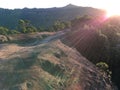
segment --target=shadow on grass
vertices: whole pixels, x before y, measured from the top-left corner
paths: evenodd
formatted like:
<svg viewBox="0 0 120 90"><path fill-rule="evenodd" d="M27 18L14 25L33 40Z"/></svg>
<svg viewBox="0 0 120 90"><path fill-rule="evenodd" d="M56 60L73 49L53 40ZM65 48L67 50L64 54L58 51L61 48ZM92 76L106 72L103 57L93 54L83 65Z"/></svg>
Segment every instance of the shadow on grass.
<svg viewBox="0 0 120 90"><path fill-rule="evenodd" d="M61 76L61 78L64 74L65 69L60 67L60 65L49 62L51 61L45 60L41 60L39 64L44 71L46 71L52 75L57 76Z"/></svg>
<svg viewBox="0 0 120 90"><path fill-rule="evenodd" d="M7 43L18 44L20 46L24 46L25 47L29 46L33 46L37 44L38 41L40 41L40 39L34 38L30 38L28 39L20 40L16 40L7 42Z"/></svg>

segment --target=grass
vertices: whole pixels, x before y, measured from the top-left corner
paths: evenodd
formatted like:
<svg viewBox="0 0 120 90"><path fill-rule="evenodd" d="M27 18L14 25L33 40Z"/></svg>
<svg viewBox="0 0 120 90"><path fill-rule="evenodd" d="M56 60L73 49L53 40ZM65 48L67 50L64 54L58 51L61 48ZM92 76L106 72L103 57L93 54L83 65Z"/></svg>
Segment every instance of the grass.
<svg viewBox="0 0 120 90"><path fill-rule="evenodd" d="M20 90L20 88L24 88L24 90L63 90L67 87L73 83L74 83L74 81L71 77L71 71L67 69L67 65L70 63L64 63L60 63L66 60L67 62L67 55L64 51L59 48L55 47L57 46L44 45L40 45L36 47L34 47L32 48L29 53L21 51L16 54L14 54L14 57L9 59L9 60L1 64L0 65L0 78L1 76L3 80L2 83L4 85L2 85L4 89L15 90ZM18 57L17 55L18 55L20 56ZM47 54L48 56L45 55ZM73 71L72 73L74 73ZM55 60L52 60L53 59Z"/></svg>
<svg viewBox="0 0 120 90"><path fill-rule="evenodd" d="M28 38L30 39L17 40L15 40L7 42L7 43L11 43L18 44L20 46L31 46L33 42L34 44L37 40L41 40L43 39L32 38Z"/></svg>
<svg viewBox="0 0 120 90"><path fill-rule="evenodd" d="M40 60L40 63L39 64L41 68L45 71L46 71L51 74L55 76L59 75L60 76L64 75L64 73L65 69L61 68L60 65L56 65L56 64L49 62L51 61L45 60Z"/></svg>
<svg viewBox="0 0 120 90"><path fill-rule="evenodd" d="M52 63L48 60L38 60L37 57L38 54L36 53L31 53L31 55L29 57L25 58L15 58L11 60L9 60L9 62L4 63L7 67L3 68L7 70L3 71L1 71L0 74L4 79L3 84L4 86L2 87L6 88L6 87L11 89L9 90L19 90L20 86L21 87L20 85L31 80L32 80L32 82L26 83L26 88L34 88L34 84L33 86L32 83L35 84L35 82L39 83L40 85L36 86L38 87L42 85L42 84L45 85L41 87L43 87L43 90L56 90L56 89L64 86L63 82L67 80L63 80L64 74L64 69L63 69L58 65L54 65L56 64ZM51 78L53 82L49 81L43 78L40 74L38 76L37 72L31 69L34 66L39 66L38 69L39 71L39 68L43 69L43 76L46 71L48 73L46 77L46 78L50 79L49 75L50 76L52 76L55 78ZM35 89L30 89L33 90L37 90ZM40 80L43 79L43 81ZM32 73L33 72L35 73Z"/></svg>
<svg viewBox="0 0 120 90"><path fill-rule="evenodd" d="M10 43L14 44L18 44L20 46L33 46L34 44L32 43L35 43L44 39L48 37L48 36L52 36L48 34L42 34L38 36L34 36L36 35L34 33L32 37L32 33L31 35L27 34L25 36L25 33L22 37L21 34L18 35L17 36L15 35L16 36L12 35L14 36L9 37L11 36L6 36L8 37L8 41L4 42L1 43L5 43L12 44ZM12 37L13 39L10 38Z"/></svg>
<svg viewBox="0 0 120 90"><path fill-rule="evenodd" d="M16 59L18 60L14 69L16 70L29 69L31 68L29 67L31 67L35 64L36 60L36 58L33 54L33 56L31 56L27 58L20 58Z"/></svg>

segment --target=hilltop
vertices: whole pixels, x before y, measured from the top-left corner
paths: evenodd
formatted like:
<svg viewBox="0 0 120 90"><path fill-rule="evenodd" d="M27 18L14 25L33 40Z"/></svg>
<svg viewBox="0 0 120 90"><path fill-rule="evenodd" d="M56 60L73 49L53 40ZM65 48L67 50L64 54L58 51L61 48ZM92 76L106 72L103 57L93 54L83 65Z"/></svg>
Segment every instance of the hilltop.
<svg viewBox="0 0 120 90"><path fill-rule="evenodd" d="M22 16L22 14L25 18L29 18L37 21L35 23L25 20L21 20L20 27L21 32L13 31L3 27L0 27L0 34L1 32L0 39L0 89L5 90L118 90L117 87L120 88L120 67L119 69L120 59L120 17L104 18L103 13L99 13L98 9L87 7L83 7L75 6L70 4L60 8L38 9L30 9L26 8L22 9L14 9L19 12L18 16ZM46 25L50 21L45 18L49 18L57 15L51 21L55 21L55 18L62 20L70 19L70 27L65 27L61 29L64 24L57 21L57 27L53 26L55 30L53 32L50 27L50 32L43 32L45 29L41 32L37 30L34 26L39 20L38 16L41 15L41 11L47 15L40 18L45 19ZM83 14L87 13L88 15L79 16L73 19L74 15L78 15L75 10L80 10L79 13ZM10 11L3 16L7 16L12 15L14 10L8 10L4 11ZM5 9L2 9L2 14ZM13 26L16 27L17 23ZM98 10L95 13L94 10ZM24 19L23 17L19 19ZM45 17L48 15L49 17ZM40 9L40 14L39 12ZM16 20L18 19L13 19ZM49 11L49 15L48 14ZM53 14L54 11L54 15Z"/></svg>
<svg viewBox="0 0 120 90"><path fill-rule="evenodd" d="M113 87L111 82L107 76L108 75L102 75L98 68L84 57L75 49L68 46L62 43L58 36L58 35L63 36L63 34L59 33L56 34L47 38L42 41L40 41L34 45L30 46L28 45L22 46L18 44L13 43L9 44L0 44L0 89L3 90L97 90L114 90L115 88Z"/></svg>

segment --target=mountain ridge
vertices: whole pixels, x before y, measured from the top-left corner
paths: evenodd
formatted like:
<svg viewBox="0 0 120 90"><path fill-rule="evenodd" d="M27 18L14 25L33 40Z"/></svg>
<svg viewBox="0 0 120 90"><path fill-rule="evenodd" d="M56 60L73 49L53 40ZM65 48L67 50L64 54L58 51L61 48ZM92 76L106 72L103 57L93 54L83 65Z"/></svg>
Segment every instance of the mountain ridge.
<svg viewBox="0 0 120 90"><path fill-rule="evenodd" d="M70 5L64 6L66 7L54 8L36 8L28 9L30 8L16 9L12 9L14 10L8 9L0 9L0 26L2 26L12 29L16 29L18 25L18 22L20 19L27 20L31 21L32 24L38 28L41 27L45 27L43 28L49 27L53 25L55 21L59 20L62 21L69 21L79 16L87 15L94 16L101 16L105 14L105 11L98 9L97 9L90 7L82 7L69 4Z"/></svg>

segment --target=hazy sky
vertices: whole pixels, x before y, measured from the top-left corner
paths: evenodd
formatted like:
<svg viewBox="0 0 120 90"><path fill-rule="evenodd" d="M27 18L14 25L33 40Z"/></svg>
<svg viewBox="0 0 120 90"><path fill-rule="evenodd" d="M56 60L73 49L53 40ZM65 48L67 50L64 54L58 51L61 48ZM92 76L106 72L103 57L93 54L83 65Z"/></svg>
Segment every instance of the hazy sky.
<svg viewBox="0 0 120 90"><path fill-rule="evenodd" d="M36 8L34 7L38 8L42 8L55 7L61 7L66 5L70 3L73 4L80 6L89 6L98 8L107 9L107 10L111 8L111 7L115 7L119 6L120 8L120 1L118 0L0 0L0 7L3 8L11 8L9 9L18 8L22 8L26 7L31 8Z"/></svg>

